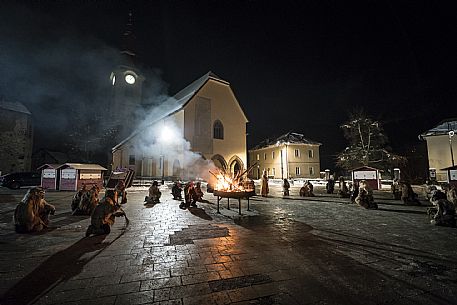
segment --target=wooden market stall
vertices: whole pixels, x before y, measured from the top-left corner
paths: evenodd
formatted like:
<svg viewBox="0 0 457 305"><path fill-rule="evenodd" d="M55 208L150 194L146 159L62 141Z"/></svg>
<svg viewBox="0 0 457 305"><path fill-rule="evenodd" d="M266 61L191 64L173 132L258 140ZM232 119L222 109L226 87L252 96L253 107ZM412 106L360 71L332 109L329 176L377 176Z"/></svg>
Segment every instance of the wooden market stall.
<svg viewBox="0 0 457 305"><path fill-rule="evenodd" d="M97 164L66 163L58 168L60 174L59 189L64 190L75 191L81 188L83 184L90 186L93 185L98 185L101 189L103 186L103 171L106 171L107 169Z"/></svg>
<svg viewBox="0 0 457 305"><path fill-rule="evenodd" d="M58 180L59 182L59 177L60 171L59 173L58 168L62 165L60 164L45 164L37 168L41 171L41 185L44 189L53 190L57 190L59 187Z"/></svg>
<svg viewBox="0 0 457 305"><path fill-rule="evenodd" d="M447 182L452 186L456 186L457 188L457 165L455 166L453 166L441 169L447 172Z"/></svg>
<svg viewBox="0 0 457 305"><path fill-rule="evenodd" d="M356 182L360 182L361 180L365 180L370 187L374 190L382 189L381 188L381 178L380 173L378 169L367 166L363 166L352 170L352 179L353 183Z"/></svg>

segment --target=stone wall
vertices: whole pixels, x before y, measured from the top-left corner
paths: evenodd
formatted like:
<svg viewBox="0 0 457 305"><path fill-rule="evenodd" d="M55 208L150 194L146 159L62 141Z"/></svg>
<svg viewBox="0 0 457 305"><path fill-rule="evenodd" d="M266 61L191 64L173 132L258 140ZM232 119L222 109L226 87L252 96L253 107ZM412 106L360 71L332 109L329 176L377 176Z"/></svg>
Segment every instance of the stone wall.
<svg viewBox="0 0 457 305"><path fill-rule="evenodd" d="M31 121L31 117L29 114L2 109L0 109L0 170L2 175L13 172L31 171L32 137L33 132Z"/></svg>

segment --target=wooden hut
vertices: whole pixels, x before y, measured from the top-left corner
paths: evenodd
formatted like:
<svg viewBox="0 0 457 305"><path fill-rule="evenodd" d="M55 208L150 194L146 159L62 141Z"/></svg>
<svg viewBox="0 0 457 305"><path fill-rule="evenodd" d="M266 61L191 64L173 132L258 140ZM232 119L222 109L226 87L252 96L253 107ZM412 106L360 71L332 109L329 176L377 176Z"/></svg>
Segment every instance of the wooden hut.
<svg viewBox="0 0 457 305"><path fill-rule="evenodd" d="M368 185L374 190L377 190L381 188L381 178L380 173L378 169L367 166L363 166L352 170L352 179L353 183L358 182L362 180L365 180Z"/></svg>
<svg viewBox="0 0 457 305"><path fill-rule="evenodd" d="M60 172L60 176L59 189L64 190L75 191L81 188L83 184L89 185L98 185L101 189L103 186L103 171L107 170L107 169L97 164L66 163L57 168Z"/></svg>
<svg viewBox="0 0 457 305"><path fill-rule="evenodd" d="M60 164L45 164L37 168L41 171L41 187L42 187L49 190L57 190L59 187L58 180L59 182L59 177L60 171L59 173L58 168L62 165Z"/></svg>
<svg viewBox="0 0 457 305"><path fill-rule="evenodd" d="M455 166L453 166L441 169L442 170L447 172L447 181L449 184L457 187L457 165Z"/></svg>

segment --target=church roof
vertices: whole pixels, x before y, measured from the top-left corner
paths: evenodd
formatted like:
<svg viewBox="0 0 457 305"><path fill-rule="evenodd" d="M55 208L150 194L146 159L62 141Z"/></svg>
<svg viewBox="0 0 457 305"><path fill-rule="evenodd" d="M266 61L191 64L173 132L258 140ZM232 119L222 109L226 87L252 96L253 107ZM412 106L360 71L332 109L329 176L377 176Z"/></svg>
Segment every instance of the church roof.
<svg viewBox="0 0 457 305"><path fill-rule="evenodd" d="M282 135L276 138L272 139L268 138L258 144L258 145L251 149L251 150L255 150L265 148L271 146L287 144L301 144L318 145L322 145L321 143L314 141L305 138L303 134L293 132L289 132L287 133Z"/></svg>
<svg viewBox="0 0 457 305"><path fill-rule="evenodd" d="M21 103L17 101L8 101L4 99L4 98L0 96L0 108L16 112L19 112L24 113L29 115L31 114L27 108Z"/></svg>
<svg viewBox="0 0 457 305"><path fill-rule="evenodd" d="M422 139L426 137L433 136L443 135L447 135L449 131L453 131L451 130L457 131L457 119L446 119L441 122L435 127L427 131L426 131L419 135L419 138Z"/></svg>
<svg viewBox="0 0 457 305"><path fill-rule="evenodd" d="M143 126L134 131L131 135L122 141L117 145L113 147L113 151L117 149L136 135L145 127L150 126L154 124L159 120L169 116L179 111L184 108L187 104L210 79L219 82L229 85L229 82L221 79L221 78L211 71L209 71L204 75L193 82L180 91L176 93L173 97L167 99L162 103L156 107L153 108L151 116L155 118L155 120L149 121L147 126Z"/></svg>

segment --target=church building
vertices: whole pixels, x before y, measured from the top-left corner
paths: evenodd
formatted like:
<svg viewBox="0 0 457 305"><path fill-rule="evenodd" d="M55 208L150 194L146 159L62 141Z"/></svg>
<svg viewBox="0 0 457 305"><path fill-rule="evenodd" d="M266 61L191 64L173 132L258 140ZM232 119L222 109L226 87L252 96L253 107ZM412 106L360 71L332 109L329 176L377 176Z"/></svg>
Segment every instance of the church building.
<svg viewBox="0 0 457 305"><path fill-rule="evenodd" d="M210 71L161 104L151 109L149 115L144 124L112 149L113 159L113 169L120 168L130 168L135 170L137 177L172 178L192 179L199 176L198 169L193 166L198 159L205 160L212 160L216 166L232 173L245 169L247 164L246 147L246 125L248 121L229 83Z"/></svg>

